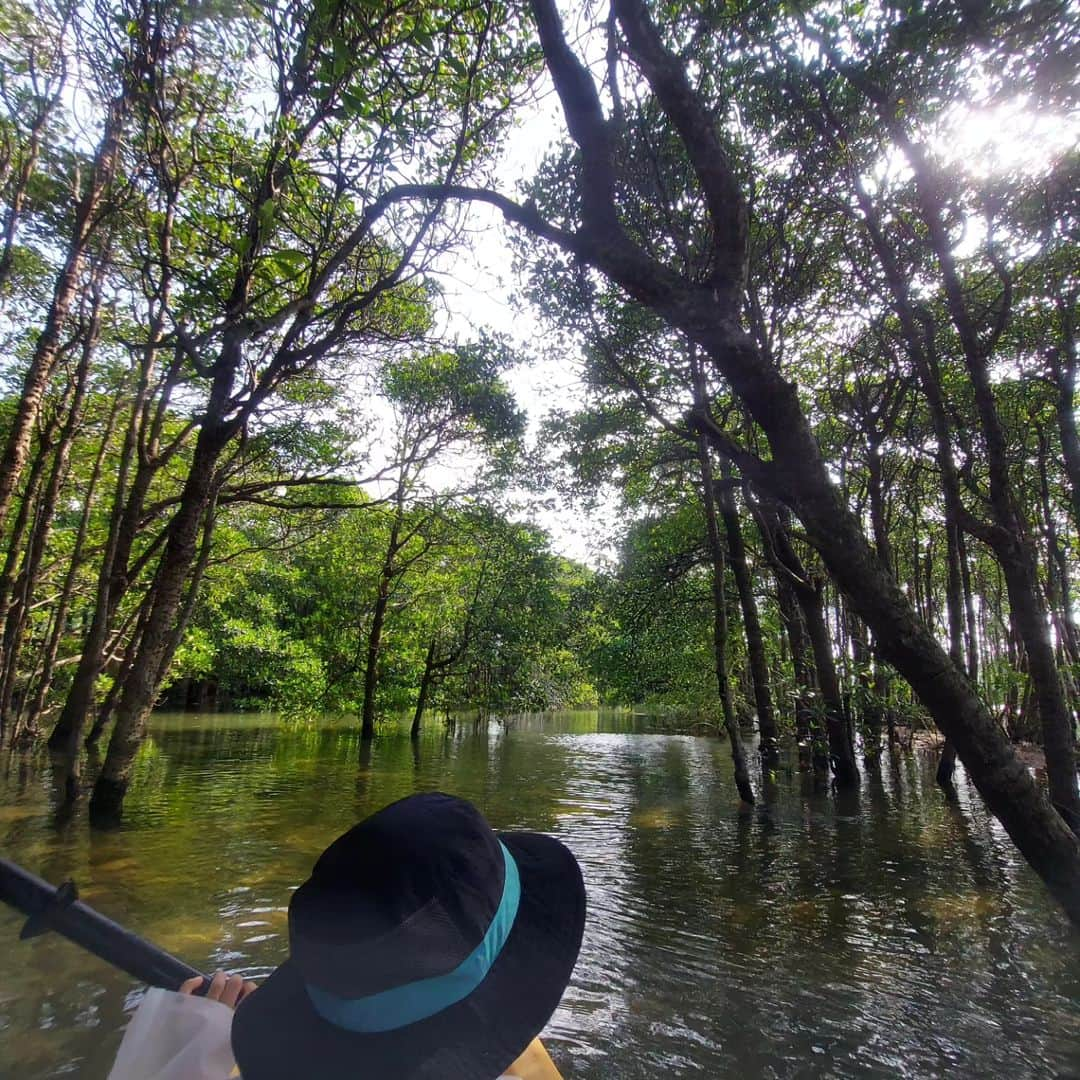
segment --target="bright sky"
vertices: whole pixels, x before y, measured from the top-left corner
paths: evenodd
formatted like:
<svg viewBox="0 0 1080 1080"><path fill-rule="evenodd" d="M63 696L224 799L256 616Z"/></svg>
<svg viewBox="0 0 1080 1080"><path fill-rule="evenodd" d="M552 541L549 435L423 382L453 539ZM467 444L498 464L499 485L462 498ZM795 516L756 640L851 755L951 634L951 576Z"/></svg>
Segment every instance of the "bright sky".
<svg viewBox="0 0 1080 1080"><path fill-rule="evenodd" d="M1021 95L993 108L955 109L946 122L946 136L937 148L946 160L956 162L973 176L982 177L1009 171L1038 172L1054 157L1077 144L1079 116L1071 118L1033 110L1027 96Z"/></svg>
<svg viewBox="0 0 1080 1080"><path fill-rule="evenodd" d="M505 377L521 407L529 414L529 438L535 442L542 419L551 410L581 400L578 356L554 353L546 344L545 330L527 306L515 304L512 298L520 288L513 269L510 241L512 231L495 209L478 205L471 207L469 223L477 238L469 249L456 251L439 275L448 307L447 332L465 342L482 328L507 336L524 360ZM553 548L561 554L593 566L614 561L619 525L616 493L601 501L601 509L588 514L579 507L571 506L554 490L537 501L521 491L511 494L516 501L533 503L512 516L536 522L551 535ZM496 186L501 193L518 199L522 186L534 176L546 154L565 134L561 106L546 75L536 87L536 101L519 111L517 122L506 143L497 171ZM581 4L572 0L559 4L569 38L579 53L593 62L602 62L603 45Z"/></svg>
<svg viewBox="0 0 1080 1080"><path fill-rule="evenodd" d="M535 441L541 421L549 411L580 398L578 358L572 355L554 355L545 345L544 329L526 305L515 304L512 298L517 289L510 246L511 230L493 207L472 206L468 223L477 237L470 249L457 251L446 267L440 269L440 283L447 299L447 332L465 342L482 328L508 336L524 360L505 376L519 404L528 413L530 439ZM513 516L530 519L548 531L556 552L594 566L614 558L615 507L613 499L605 511L588 516L551 490L542 501L548 505L535 504ZM510 137L498 171L497 189L512 197L518 197L521 185L533 176L547 152L563 133L562 116L552 91L526 111ZM514 493L514 500L532 501L521 491Z"/></svg>

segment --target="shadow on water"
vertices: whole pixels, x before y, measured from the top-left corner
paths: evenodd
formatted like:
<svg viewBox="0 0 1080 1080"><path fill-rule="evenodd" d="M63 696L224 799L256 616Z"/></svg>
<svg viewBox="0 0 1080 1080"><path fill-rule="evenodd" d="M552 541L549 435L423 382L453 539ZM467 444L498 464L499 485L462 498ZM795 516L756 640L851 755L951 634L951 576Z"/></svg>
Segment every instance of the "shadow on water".
<svg viewBox="0 0 1080 1080"><path fill-rule="evenodd" d="M392 729L363 744L351 722L285 723L274 717L160 717L138 760L122 828L106 833L88 830L83 807L59 823L47 761L27 755L0 758L0 842L5 852L55 882L74 875L86 900L195 964L264 975L286 954L288 898L326 844L364 815L415 790L445 789L475 801L498 828L544 829L569 842L582 863L590 899L583 954L570 987L545 1036L566 1078L690 1076L1067 1076L1080 1074L1080 968L1077 941L958 771L955 802L941 797L931 758L901 754L868 771L857 794L825 791L787 762L770 777L754 777L762 798L754 809L741 805L733 788L729 753L719 739L650 733L638 717L593 712L428 726L417 742ZM0 1075L105 1077L136 987L61 940L16 943L19 919L0 911L0 933L8 936L0 992Z"/></svg>

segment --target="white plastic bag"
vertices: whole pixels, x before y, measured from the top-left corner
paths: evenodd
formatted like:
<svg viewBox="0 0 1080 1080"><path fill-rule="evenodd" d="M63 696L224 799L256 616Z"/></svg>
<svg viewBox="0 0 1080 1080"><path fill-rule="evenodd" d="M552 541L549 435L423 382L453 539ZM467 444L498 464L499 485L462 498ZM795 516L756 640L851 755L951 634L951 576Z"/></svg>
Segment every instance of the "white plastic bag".
<svg viewBox="0 0 1080 1080"><path fill-rule="evenodd" d="M231 1049L230 1036L233 1010L223 1004L200 997L175 993L158 988L150 988L146 992L126 1030L108 1080L221 1080L238 1075ZM519 1080L511 1074L505 1074L497 1080Z"/></svg>
<svg viewBox="0 0 1080 1080"><path fill-rule="evenodd" d="M125 1033L108 1080L226 1080L235 1069L230 1040L233 1010L226 1005L200 997L175 993L158 988L150 988L146 992Z"/></svg>

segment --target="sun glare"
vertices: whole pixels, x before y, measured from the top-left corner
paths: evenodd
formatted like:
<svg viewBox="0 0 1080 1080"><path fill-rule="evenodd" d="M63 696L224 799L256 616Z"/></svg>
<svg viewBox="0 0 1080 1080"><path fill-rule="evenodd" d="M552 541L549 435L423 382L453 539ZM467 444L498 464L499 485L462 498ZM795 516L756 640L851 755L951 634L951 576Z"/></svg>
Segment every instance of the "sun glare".
<svg viewBox="0 0 1080 1080"><path fill-rule="evenodd" d="M1080 136L1080 118L1036 112L1030 106L1026 96L992 108L957 108L944 124L941 136L936 141L936 149L945 162L954 163L977 178L1008 172L1035 174L1044 171L1055 158L1076 145Z"/></svg>

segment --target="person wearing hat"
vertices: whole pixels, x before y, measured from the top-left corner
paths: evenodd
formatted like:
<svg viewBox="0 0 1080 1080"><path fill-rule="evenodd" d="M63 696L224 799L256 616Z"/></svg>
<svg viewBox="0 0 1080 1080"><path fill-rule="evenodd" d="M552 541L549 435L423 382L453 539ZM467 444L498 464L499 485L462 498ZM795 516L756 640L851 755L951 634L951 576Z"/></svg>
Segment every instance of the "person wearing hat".
<svg viewBox="0 0 1080 1080"><path fill-rule="evenodd" d="M585 890L574 854L551 836L526 832L495 833L477 809L465 800L441 793L423 793L392 803L348 831L326 849L289 903L290 957L257 988L236 976L216 975L205 998L149 990L126 1033L109 1080L224 1079L235 1064L244 1080L318 1077L323 1080L494 1080L502 1076L541 1080L559 1076L537 1037L558 1004L577 959L585 920ZM184 985L190 995L199 980Z"/></svg>

